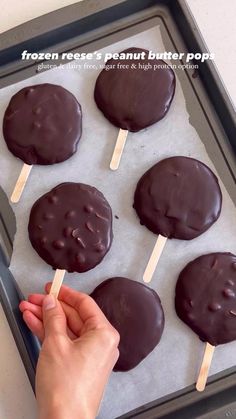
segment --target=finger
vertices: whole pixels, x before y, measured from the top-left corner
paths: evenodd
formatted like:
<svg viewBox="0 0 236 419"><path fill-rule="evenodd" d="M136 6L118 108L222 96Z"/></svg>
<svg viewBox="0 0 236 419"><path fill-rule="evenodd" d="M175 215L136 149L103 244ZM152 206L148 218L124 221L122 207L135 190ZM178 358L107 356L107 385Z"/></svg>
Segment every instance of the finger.
<svg viewBox="0 0 236 419"><path fill-rule="evenodd" d="M45 330L45 336L53 335L58 334L63 335L61 334L67 335L66 324L66 317L61 305L59 301L52 295L48 295L44 297L42 309L43 313L43 322Z"/></svg>
<svg viewBox="0 0 236 419"><path fill-rule="evenodd" d="M67 333L69 337L72 341L76 341L74 340L78 339L78 336L73 333L69 327L67 327Z"/></svg>
<svg viewBox="0 0 236 419"><path fill-rule="evenodd" d="M19 306L21 312L23 312L27 310L34 314L39 320L42 320L42 309L41 307L31 303L27 301L22 301Z"/></svg>
<svg viewBox="0 0 236 419"><path fill-rule="evenodd" d="M37 336L40 339L41 343L44 339L44 329L42 321L39 320L34 314L27 310L23 312L23 318L26 324L33 334Z"/></svg>
<svg viewBox="0 0 236 419"><path fill-rule="evenodd" d="M78 312L72 307L68 305L68 304L61 301L62 306L66 316L67 322L67 324L69 328L73 333L76 337L79 337L84 323L82 321L80 317Z"/></svg>
<svg viewBox="0 0 236 419"><path fill-rule="evenodd" d="M74 336L78 337L80 334L81 328L82 330L83 323L77 311L72 307L66 303L62 301L60 301L62 305L62 307L67 319L67 323L69 328L73 332ZM27 298L31 301L28 304L34 303L34 307L38 307L42 305L45 295L37 294L32 294ZM32 311L41 319L42 319L42 309L40 314L40 311L36 309ZM30 309L30 306L25 305L27 304L22 304L22 308L27 307L24 309Z"/></svg>
<svg viewBox="0 0 236 419"><path fill-rule="evenodd" d="M42 306L43 301L45 297L45 295L43 294L32 294L28 296L28 301L32 303L37 305Z"/></svg>
<svg viewBox="0 0 236 419"><path fill-rule="evenodd" d="M67 325L71 332L73 333L74 337L79 337L80 335L81 330L83 326L83 323L77 311L72 307L66 303L62 301L60 301L63 310L65 314L66 318Z"/></svg>
<svg viewBox="0 0 236 419"><path fill-rule="evenodd" d="M98 306L92 298L86 294L76 291L62 284L59 295L59 299L65 302L73 307L78 312L81 319L84 323L92 318L93 318L95 325L99 325L101 323L108 322L105 316ZM48 293L50 291L51 283L47 283L45 288Z"/></svg>
<svg viewBox="0 0 236 419"><path fill-rule="evenodd" d="M67 317L67 325L68 323L67 332L70 339L74 340L79 337L79 332L82 326L81 327L77 318L76 320L76 314L77 314L74 309L67 305L67 304L63 303L63 309ZM42 311L42 307L33 304L26 301L22 301L19 306L20 309L23 314L25 311L29 311L33 314L40 320L42 321L43 317ZM73 330L72 332L71 326L72 324Z"/></svg>

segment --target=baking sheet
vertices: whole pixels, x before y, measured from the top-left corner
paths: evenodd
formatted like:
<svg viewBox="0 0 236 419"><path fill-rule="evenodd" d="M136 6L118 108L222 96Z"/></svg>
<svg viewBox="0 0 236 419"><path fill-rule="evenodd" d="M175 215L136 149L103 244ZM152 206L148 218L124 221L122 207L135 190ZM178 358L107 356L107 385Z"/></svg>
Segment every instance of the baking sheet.
<svg viewBox="0 0 236 419"><path fill-rule="evenodd" d="M32 171L22 199L19 204L14 206L17 219L17 229L11 266L11 270L25 295L34 292L42 292L45 282L53 278L53 271L34 251L28 239L27 226L30 209L37 198L61 182L70 181L89 183L102 190L112 207L114 216L114 241L110 251L101 264L91 271L83 274L67 274L65 280L70 286L89 293L103 280L112 276L124 276L141 281L143 272L157 237L140 225L132 206L134 191L139 178L148 168L163 158L175 155L185 155L199 159L216 171L195 128L190 125L183 92L178 79L175 97L169 112L163 120L151 127L136 134L129 134L119 170L115 173L109 170L109 163L118 133L118 129L110 124L96 107L93 97L94 84L100 69L86 70L73 68L71 63L61 68L54 69L0 90L0 120L11 96L21 88L31 84L49 82L62 85L73 93L81 103L83 111L83 133L77 154L67 161L58 165L45 167L35 166ZM130 372L112 374L100 411L99 417L103 419L111 419L140 406L195 382L205 346L193 332L177 318L174 308L174 290L179 271L192 259L202 254L215 251L230 251L236 254L236 235L235 208L222 182L223 204L221 217L205 234L192 241L169 240L150 286L156 290L161 298L166 318L165 328L161 342L157 347L140 365ZM161 38L160 28L156 27L105 48L101 52L115 52L133 46L142 47L158 52L166 51ZM1 134L0 145L0 184L9 196L10 196L23 163L9 153ZM216 348L211 371L211 375L235 364L236 342ZM193 92L192 101L197 101Z"/></svg>

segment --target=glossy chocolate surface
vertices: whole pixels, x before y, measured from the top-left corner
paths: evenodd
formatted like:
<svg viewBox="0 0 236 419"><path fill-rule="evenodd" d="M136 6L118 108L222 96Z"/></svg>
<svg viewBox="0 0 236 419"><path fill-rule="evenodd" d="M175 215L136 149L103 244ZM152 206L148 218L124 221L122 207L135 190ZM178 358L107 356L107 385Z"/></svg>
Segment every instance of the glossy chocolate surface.
<svg viewBox="0 0 236 419"><path fill-rule="evenodd" d="M155 347L159 342L161 338L164 326L164 315L160 299L156 292L145 285L129 279L120 277L117 277L108 279L103 282L92 292L91 296L96 302L110 322L120 334L120 342L119 346L120 356L114 368L115 371L127 371L137 366Z"/></svg>
<svg viewBox="0 0 236 419"><path fill-rule="evenodd" d="M174 72L164 61L152 59L148 59L148 51L138 48L130 48L120 53L138 53L145 52L145 60L129 59L125 60L117 59L112 59L107 62L105 66L115 66L108 70L104 69L97 78L94 95L97 106L103 113L106 118L113 124L120 128L135 132L139 131L159 121L165 116L169 109L174 95L176 82ZM149 64L152 68L145 70L138 66L148 66ZM165 68L158 68L154 71L154 66L165 66ZM122 68L126 65L130 67L128 69ZM132 66L137 66L133 70Z"/></svg>
<svg viewBox="0 0 236 419"><path fill-rule="evenodd" d="M40 84L23 88L12 97L4 115L3 126L3 132L6 143L9 149L14 155L30 165L36 164L47 165L61 162L72 156L76 151L81 136L82 128L82 115L81 106L73 95L63 87L51 84Z"/></svg>
<svg viewBox="0 0 236 419"><path fill-rule="evenodd" d="M138 182L134 198L134 207L140 219L140 223L156 234L160 234L166 237L187 240L197 237L204 232L217 220L220 215L222 202L222 196L218 180L211 170L204 164L198 160L186 157L179 156L165 159L160 161L145 173Z"/></svg>
<svg viewBox="0 0 236 419"><path fill-rule="evenodd" d="M175 305L178 316L199 336L201 340L208 342L214 346L236 340L236 255L229 253L214 253L203 255L189 263L180 274L176 287Z"/></svg>
<svg viewBox="0 0 236 419"><path fill-rule="evenodd" d="M55 269L64 269L70 272L84 272L90 270L100 263L110 248L113 236L112 229L112 213L111 208L102 193L95 188L91 186L79 183L64 183L59 185L38 199L33 206L31 210L28 228L30 240L34 248L41 258Z"/></svg>

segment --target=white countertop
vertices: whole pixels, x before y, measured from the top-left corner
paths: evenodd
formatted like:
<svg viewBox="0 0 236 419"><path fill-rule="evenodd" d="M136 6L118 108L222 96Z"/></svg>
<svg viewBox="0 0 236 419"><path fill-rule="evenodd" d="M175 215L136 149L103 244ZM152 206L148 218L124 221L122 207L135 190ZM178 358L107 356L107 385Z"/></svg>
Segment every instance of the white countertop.
<svg viewBox="0 0 236 419"><path fill-rule="evenodd" d="M3 311L1 304L0 305L0 353L0 419L36 419L37 416L36 411L36 401L22 362Z"/></svg>
<svg viewBox="0 0 236 419"><path fill-rule="evenodd" d="M236 4L235 0L227 0L227 2L220 0L187 0L210 51L215 53L215 62L222 78L235 104L236 104L236 79L235 75L236 61L235 37L231 35L235 33L235 26ZM0 319L1 323L0 334L0 419L36 419L36 405L33 394L21 361L2 310L0 305ZM31 2L33 0L0 0L1 20L0 32L3 32L26 21L70 4L75 3L73 0L43 0Z"/></svg>

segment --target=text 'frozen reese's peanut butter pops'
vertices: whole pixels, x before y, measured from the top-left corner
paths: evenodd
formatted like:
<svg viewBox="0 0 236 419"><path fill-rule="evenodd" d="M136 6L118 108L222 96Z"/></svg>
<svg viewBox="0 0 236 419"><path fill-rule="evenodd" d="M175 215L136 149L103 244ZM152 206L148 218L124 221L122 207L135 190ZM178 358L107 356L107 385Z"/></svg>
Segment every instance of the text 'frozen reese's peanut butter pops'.
<svg viewBox="0 0 236 419"><path fill-rule="evenodd" d="M64 183L59 185L38 199L33 206L31 210L28 227L29 237L32 245L36 251L43 260L56 269L55 280L50 291L57 296L66 270L67 272L85 272L93 268L100 263L106 254L110 249L113 237L112 226L112 211L110 206L101 192L92 186L79 183Z"/></svg>
<svg viewBox="0 0 236 419"><path fill-rule="evenodd" d="M169 109L174 96L176 80L173 70L162 60L152 59L148 58L149 51L138 48L130 48L119 53L119 58L107 61L105 69L101 71L96 82L94 95L96 103L98 107L109 121L120 129L110 166L112 170L118 169L125 142L129 131L137 132L159 121L165 116Z"/></svg>
<svg viewBox="0 0 236 419"><path fill-rule="evenodd" d="M220 215L222 202L222 196L218 181L211 169L201 162L195 159L181 156L176 156L162 160L156 164L142 176L137 185L134 197L134 207L140 219L140 223L146 226L149 230L158 235L157 241L144 274L143 278L145 282L150 282L167 239L191 240L197 237L206 231L217 220Z"/></svg>
<svg viewBox="0 0 236 419"><path fill-rule="evenodd" d="M23 191L26 182L33 165L49 165L62 162L68 159L76 152L82 131L82 113L80 105L72 93L60 86L51 84L40 84L23 88L12 97L5 112L3 123L3 133L8 148L14 155L22 160L24 164L11 198L14 203L18 202Z"/></svg>
<svg viewBox="0 0 236 419"><path fill-rule="evenodd" d="M204 390L215 346L236 340L236 255L229 253L211 253L199 257L191 262L184 268L180 274L176 285L175 302L176 311L181 320L185 322L199 337L203 342L207 342L203 361L197 382L196 388L200 391Z"/></svg>

